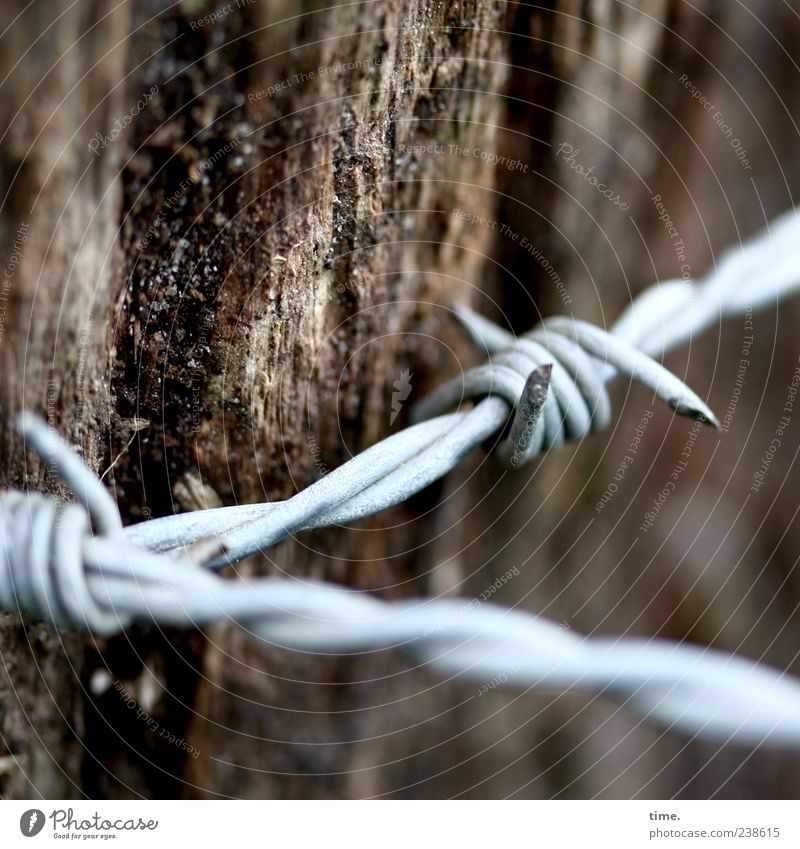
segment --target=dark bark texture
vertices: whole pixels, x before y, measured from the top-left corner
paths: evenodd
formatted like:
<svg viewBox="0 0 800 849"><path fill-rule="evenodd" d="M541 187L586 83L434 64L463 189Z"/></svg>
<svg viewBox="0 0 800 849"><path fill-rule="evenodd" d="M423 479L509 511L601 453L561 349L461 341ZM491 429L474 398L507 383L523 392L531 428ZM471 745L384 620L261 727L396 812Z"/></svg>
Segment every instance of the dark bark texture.
<svg viewBox="0 0 800 849"><path fill-rule="evenodd" d="M71 440L114 491L126 524L196 507L285 498L407 421L406 408L391 422L393 382L408 370L414 397L478 359L451 317L452 306L466 302L521 331L553 311L609 325L637 290L683 272L653 197L659 195L681 234L692 276L701 277L719 251L792 204L797 185L797 11L776 3L560 1L531 5L490 0L357 2L107 3L82 0L62 13L50 1L12 5L1 52L3 308L0 314L0 448L6 483L59 492L59 483L22 450L11 420L20 408L40 410ZM223 624L199 634L138 627L105 642L7 617L0 623L0 792L5 797L304 797L795 796L800 770L796 756L712 746L661 732L602 698L489 692L415 668L397 654L328 658L271 651ZM387 599L430 593L480 594L512 566L519 571L491 600L522 605L583 632L653 634L693 640L796 668L798 535L791 481L797 432L775 460L764 492L745 500L797 361L792 330L797 305L756 316L754 357L726 439L704 433L674 497L647 534L638 526L686 443L688 426L656 408L635 462L602 512L595 509L651 400L638 388L617 386L615 429L507 477L477 454L447 479L394 510L352 528L306 534L242 565L241 573L306 575L375 591ZM668 365L724 411L736 378L743 323L732 320L669 359ZM688 87L687 81L710 100L746 151L746 161ZM615 204L577 172L574 162L593 169L620 198Z"/></svg>

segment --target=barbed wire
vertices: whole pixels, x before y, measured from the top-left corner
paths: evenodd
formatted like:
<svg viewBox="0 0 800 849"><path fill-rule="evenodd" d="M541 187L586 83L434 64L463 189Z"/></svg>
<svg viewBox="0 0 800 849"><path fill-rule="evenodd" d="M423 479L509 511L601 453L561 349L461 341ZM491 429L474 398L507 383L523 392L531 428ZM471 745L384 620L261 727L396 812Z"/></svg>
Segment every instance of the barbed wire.
<svg viewBox="0 0 800 849"><path fill-rule="evenodd" d="M9 490L0 500L0 608L100 635L116 634L136 621L191 628L229 620L272 646L318 654L399 649L444 672L509 686L599 692L623 702L654 722L712 739L800 745L800 681L774 669L717 650L661 640L584 638L531 614L473 601L440 598L385 602L362 592L306 580L223 578L210 570L239 560L300 531L356 521L400 502L446 473L477 446L494 437L496 454L508 465L517 466L539 453L607 427L612 415L605 384L620 372L647 386L677 412L717 426L708 405L652 357L684 343L722 317L773 303L800 286L800 218L791 210L744 247L726 255L714 273L698 286L681 280L654 285L635 300L610 332L573 319L551 318L520 339L467 309L458 315L478 343L491 354L489 362L444 385L416 405L413 425L379 442L287 501L219 508L161 518L124 528L112 496L56 432L30 412L20 415L17 428L42 461L53 467L80 503L64 503L42 494ZM477 402L471 411L441 414L465 399Z"/></svg>
<svg viewBox="0 0 800 849"><path fill-rule="evenodd" d="M716 417L698 396L651 357L678 347L725 317L777 303L781 296L800 286L800 218L792 208L746 245L724 253L715 271L698 285L684 280L660 282L638 295L609 332L570 318L549 318L521 339L463 306L455 312L477 344L491 355L490 361L447 383L412 407L412 426L377 443L286 501L228 507L158 518L125 529L129 541L159 551L178 550L207 534L224 534L229 552L211 564L217 567L261 551L294 534L308 530L356 521L402 502L454 468L474 448L495 437L495 453L504 464L517 467L531 460L542 449L555 450L566 438L579 439L607 428L612 416L606 384L621 371L649 387L678 412L719 426ZM479 401L471 411L441 416L444 411L475 398Z"/></svg>

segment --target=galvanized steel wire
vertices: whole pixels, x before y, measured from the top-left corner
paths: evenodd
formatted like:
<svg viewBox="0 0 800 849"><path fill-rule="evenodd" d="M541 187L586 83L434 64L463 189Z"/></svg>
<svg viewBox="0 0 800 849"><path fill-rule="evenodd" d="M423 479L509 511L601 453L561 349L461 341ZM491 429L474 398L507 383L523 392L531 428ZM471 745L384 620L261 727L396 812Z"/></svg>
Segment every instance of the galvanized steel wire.
<svg viewBox="0 0 800 849"><path fill-rule="evenodd" d="M353 522L399 503L451 470L470 450L494 437L498 459L515 468L541 452L606 428L612 418L606 383L619 372L647 386L677 412L716 426L716 419L704 401L654 359L728 316L766 306L800 287L800 219L792 209L744 247L728 253L700 285L678 280L654 285L636 298L610 332L570 318L550 318L520 339L467 309L458 310L461 321L490 355L488 362L445 384L415 406L413 425L379 442L286 501L211 509L161 518L124 528L111 494L57 434L34 415L22 414L17 427L32 449L59 474L79 503L64 503L42 494L8 491L0 500L0 608L100 635L115 634L137 621L192 628L229 620L272 646L318 654L398 649L447 673L514 687L599 692L625 703L652 721L709 739L800 745L800 681L774 669L715 650L660 640L582 638L534 615L468 600L436 599L385 602L365 593L321 583L281 578L228 579L213 572L301 531ZM468 399L476 403L469 412L447 412Z"/></svg>

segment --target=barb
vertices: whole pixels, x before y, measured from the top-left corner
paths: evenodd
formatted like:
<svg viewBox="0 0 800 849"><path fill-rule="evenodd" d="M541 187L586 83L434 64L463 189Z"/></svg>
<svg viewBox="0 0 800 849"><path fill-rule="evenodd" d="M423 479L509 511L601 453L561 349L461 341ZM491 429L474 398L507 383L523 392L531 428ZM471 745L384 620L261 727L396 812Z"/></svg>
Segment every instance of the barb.
<svg viewBox="0 0 800 849"><path fill-rule="evenodd" d="M287 501L231 507L160 518L125 528L128 541L158 551L180 550L206 534L223 534L230 548L211 565L218 567L261 551L293 534L312 529L353 522L398 504L451 470L471 450L494 437L496 456L507 465L516 468L532 460L543 449L556 449L565 439L576 440L605 429L612 419L606 384L621 371L647 386L677 412L720 426L714 414L695 393L651 358L679 346L724 317L771 304L800 287L800 217L793 208L746 245L723 255L716 271L699 284L681 280L655 284L637 297L609 332L575 320L552 317L520 339L464 306L456 313L477 344L491 355L489 362L445 384L412 408L414 425L376 444ZM479 401L471 411L439 415L467 400Z"/></svg>
<svg viewBox="0 0 800 849"><path fill-rule="evenodd" d="M492 356L487 364L469 371L462 382L449 382L415 407L416 424L380 442L292 498L282 502L213 509L158 519L124 529L110 494L56 433L30 413L19 418L19 430L39 455L52 464L81 503L63 504L43 495L8 492L0 500L0 607L100 634L112 634L139 620L194 628L216 621L232 621L273 646L318 653L398 648L443 670L481 681L499 678L514 686L588 690L617 698L653 721L706 737L755 744L766 741L800 746L800 681L767 667L713 650L658 640L602 640L577 637L538 617L489 605L437 599L386 603L365 594L324 584L277 579L227 580L208 570L238 560L299 531L354 521L400 502L448 472L473 448L493 437L498 456L513 467L569 439L580 439L607 426L612 415L605 385L619 371L644 384L679 413L716 425L714 415L699 397L651 357L686 341L720 317L773 302L800 285L800 221L793 210L773 224L773 230L725 258L716 272L698 287L681 281L654 286L636 299L610 333L582 322L561 318L548 320L520 339L467 310L460 311L462 321ZM441 415L464 398L476 401L473 410Z"/></svg>

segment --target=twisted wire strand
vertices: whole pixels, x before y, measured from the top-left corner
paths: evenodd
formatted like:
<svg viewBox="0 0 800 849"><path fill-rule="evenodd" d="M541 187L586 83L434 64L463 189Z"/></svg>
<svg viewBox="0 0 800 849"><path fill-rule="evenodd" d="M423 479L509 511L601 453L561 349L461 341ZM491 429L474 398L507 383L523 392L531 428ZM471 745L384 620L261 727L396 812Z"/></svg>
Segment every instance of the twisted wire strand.
<svg viewBox="0 0 800 849"><path fill-rule="evenodd" d="M575 635L538 616L474 600L436 599L384 602L366 593L317 582L278 578L226 579L185 557L174 558L131 545L112 523L99 531L97 517L105 515L104 496L96 486L80 486L94 477L86 467L70 479L81 504L64 504L49 496L8 492L0 501L0 607L21 610L59 625L77 627L102 635L114 634L136 621L183 627L202 627L218 621L234 623L271 647L321 654L399 650L440 672L483 683L482 691L499 686L599 693L622 703L658 725L708 739L749 744L800 745L800 681L771 668L721 651L663 640L588 638ZM44 458L80 462L66 444L41 421L27 414L20 426L38 454L46 443Z"/></svg>
<svg viewBox="0 0 800 849"><path fill-rule="evenodd" d="M505 685L603 693L630 706L652 721L713 739L800 745L800 682L778 671L723 652L661 640L581 638L537 616L492 605L443 598L387 603L360 592L318 583L283 579L229 580L209 570L240 559L299 531L355 521L401 501L443 475L475 447L494 436L501 459L516 466L540 452L606 427L612 415L605 383L620 371L645 384L678 412L716 425L714 415L697 395L653 359L724 316L770 304L800 285L800 222L793 211L774 223L771 231L723 259L716 272L699 286L675 281L654 286L637 298L609 333L573 319L549 319L520 339L476 314L462 309L461 320L492 356L486 365L467 372L462 384L447 383L417 406L414 425L376 444L287 501L213 509L158 519L124 528L109 492L54 431L30 413L19 418L19 430L39 456L53 465L80 503L68 505L35 493L7 492L0 500L0 607L99 634L112 634L138 621L189 627L230 620L273 646L318 653L398 648L443 671ZM465 397L476 401L471 411L441 414Z"/></svg>
<svg viewBox="0 0 800 849"><path fill-rule="evenodd" d="M258 552L296 533L337 524L348 524L400 503L452 470L472 449L494 437L497 458L514 469L532 460L540 452L606 429L613 417L606 385L619 371L644 384L679 413L720 426L712 411L692 390L653 359L684 343L723 318L773 304L800 287L800 217L793 208L745 245L724 253L716 269L698 284L682 280L654 284L636 297L609 332L572 318L550 318L520 338L463 306L456 313L477 344L491 355L488 363L448 382L414 405L411 426L381 441L286 501L226 507L159 518L125 528L124 534L130 542L159 551L180 551L205 534L224 534L228 550L209 565L219 567ZM461 403L473 399L478 403L470 411L441 415Z"/></svg>

